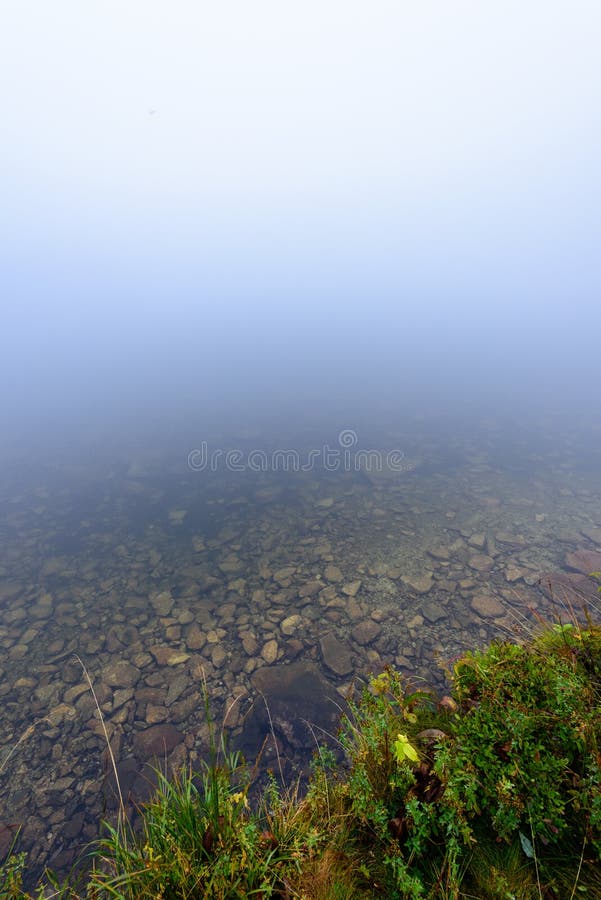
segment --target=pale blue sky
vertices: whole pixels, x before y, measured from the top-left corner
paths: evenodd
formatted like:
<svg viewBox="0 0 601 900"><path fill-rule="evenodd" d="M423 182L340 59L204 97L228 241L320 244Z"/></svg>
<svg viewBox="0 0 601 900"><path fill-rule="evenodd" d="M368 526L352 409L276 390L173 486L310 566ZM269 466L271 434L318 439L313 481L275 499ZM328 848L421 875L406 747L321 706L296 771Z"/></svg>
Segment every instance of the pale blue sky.
<svg viewBox="0 0 601 900"><path fill-rule="evenodd" d="M5 346L0 367L13 404L32 402L41 380L48 391L77 394L85 407L87 389L154 383L158 371L188 379L200 357L207 368L222 366L222 382L240 367L248 380L273 360L296 378L335 376L339 362L353 358L371 373L386 360L409 359L414 372L427 357L427 379L449 380L459 357L469 365L539 368L548 362L592 379L600 323L601 6L591 0L365 2L167 2L128 0L10 0L3 7L0 36L2 214L0 227Z"/></svg>

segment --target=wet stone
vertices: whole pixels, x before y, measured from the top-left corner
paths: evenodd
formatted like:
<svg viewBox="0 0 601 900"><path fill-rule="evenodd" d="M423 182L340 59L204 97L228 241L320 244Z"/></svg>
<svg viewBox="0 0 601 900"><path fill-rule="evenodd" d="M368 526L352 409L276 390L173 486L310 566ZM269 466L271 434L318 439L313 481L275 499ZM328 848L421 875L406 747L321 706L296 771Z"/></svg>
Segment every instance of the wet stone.
<svg viewBox="0 0 601 900"><path fill-rule="evenodd" d="M150 652L159 666L175 666L184 663L190 658L189 654L178 649L167 646L156 646L150 648Z"/></svg>
<svg viewBox="0 0 601 900"><path fill-rule="evenodd" d="M174 601L169 591L164 591L156 595L151 595L150 600L151 604L158 616L168 616L174 604Z"/></svg>
<svg viewBox="0 0 601 900"><path fill-rule="evenodd" d="M136 685L140 677L140 671L135 667L129 663L123 660L118 660L108 664L103 671L103 679L106 684L112 687L132 687Z"/></svg>
<svg viewBox="0 0 601 900"><path fill-rule="evenodd" d="M520 534L515 535L506 531L497 531L495 535L495 540L500 543L505 545L513 549L524 549L527 545L527 540Z"/></svg>
<svg viewBox="0 0 601 900"><path fill-rule="evenodd" d="M258 643L256 639L252 634L246 633L242 639L242 646L245 652L248 656L253 657L257 654L258 648Z"/></svg>
<svg viewBox="0 0 601 900"><path fill-rule="evenodd" d="M35 690L34 695L42 706L48 705L55 702L60 689L60 684L56 682L53 682L49 684L40 686Z"/></svg>
<svg viewBox="0 0 601 900"><path fill-rule="evenodd" d="M288 581L296 571L296 567L292 566L288 566L280 569L273 573L273 580L279 583L289 582Z"/></svg>
<svg viewBox="0 0 601 900"><path fill-rule="evenodd" d="M446 617L447 613L444 607L436 601L430 600L422 604L421 609L422 614L427 621L433 624Z"/></svg>
<svg viewBox="0 0 601 900"><path fill-rule="evenodd" d="M132 698L134 694L133 688L123 688L125 689L115 690L113 697L113 712L120 708Z"/></svg>
<svg viewBox="0 0 601 900"><path fill-rule="evenodd" d="M417 594L426 594L431 590L433 583L431 576L427 575L412 577L414 576L403 576L402 579L403 583L413 589Z"/></svg>
<svg viewBox="0 0 601 900"><path fill-rule="evenodd" d="M349 674L353 671L352 657L349 648L338 639L332 631L322 637L319 643L322 656L325 665L333 672L337 675L342 677Z"/></svg>
<svg viewBox="0 0 601 900"><path fill-rule="evenodd" d="M169 716L169 710L163 706L148 704L146 708L146 713L145 720L147 724L154 725L166 721Z"/></svg>
<svg viewBox="0 0 601 900"><path fill-rule="evenodd" d="M222 667L225 663L227 659L227 652L221 644L217 644L213 649L211 653L211 661L217 670Z"/></svg>
<svg viewBox="0 0 601 900"><path fill-rule="evenodd" d="M340 714L345 711L344 703L334 687L321 673L315 664L305 661L298 661L287 665L264 666L253 673L251 680L254 688L264 696L265 702L255 703L246 717L239 747L248 759L255 759L267 736L274 730L277 740L293 751L312 752L315 746L315 730L322 735L335 734L338 726Z"/></svg>
<svg viewBox="0 0 601 900"><path fill-rule="evenodd" d="M588 575L594 572L601 570L601 552L592 550L580 549L576 551L567 553L565 559L565 563L567 567L583 574Z"/></svg>
<svg viewBox="0 0 601 900"><path fill-rule="evenodd" d="M444 561L449 560L451 555L449 549L443 546L439 546L430 548L427 552L433 558L437 560Z"/></svg>
<svg viewBox="0 0 601 900"><path fill-rule="evenodd" d="M175 702L182 695L189 685L189 676L185 673L181 672L169 680L166 702L167 707Z"/></svg>
<svg viewBox="0 0 601 900"><path fill-rule="evenodd" d="M468 564L470 567L480 572L488 572L494 566L494 561L488 554L477 554L469 558Z"/></svg>
<svg viewBox="0 0 601 900"><path fill-rule="evenodd" d="M261 652L261 655L263 659L268 665L273 663L277 660L278 652L278 644L276 640L268 640L264 645Z"/></svg>
<svg viewBox="0 0 601 900"><path fill-rule="evenodd" d="M67 721L75 719L77 715L77 711L74 706L65 703L61 703L51 709L47 714L46 718L51 727L56 727Z"/></svg>
<svg viewBox="0 0 601 900"><path fill-rule="evenodd" d="M352 582L349 582L342 586L342 593L349 597L355 597L360 589L362 584L361 580L357 580Z"/></svg>
<svg viewBox="0 0 601 900"><path fill-rule="evenodd" d="M188 629L186 634L185 641L188 649L195 651L201 650L207 641L206 635L199 625L193 622Z"/></svg>
<svg viewBox="0 0 601 900"><path fill-rule="evenodd" d="M243 561L233 554L223 559L219 564L219 568L225 575L240 573L244 567Z"/></svg>
<svg viewBox="0 0 601 900"><path fill-rule="evenodd" d="M174 725L167 723L154 725L134 735L133 742L133 750L135 755L139 760L144 761L154 756L161 758L170 752L183 740L183 736Z"/></svg>
<svg viewBox="0 0 601 900"><path fill-rule="evenodd" d="M323 589L324 585L321 581L314 580L304 584L299 590L299 596L302 598L311 598L315 596Z"/></svg>
<svg viewBox="0 0 601 900"><path fill-rule="evenodd" d="M339 567L335 565L328 565L325 570L324 575L329 582L338 583L343 580L343 575Z"/></svg>
<svg viewBox="0 0 601 900"><path fill-rule="evenodd" d="M295 632L302 624L302 617L296 613L287 617L281 621L280 626L282 633L287 636L292 636Z"/></svg>
<svg viewBox="0 0 601 900"><path fill-rule="evenodd" d="M353 639L357 643L363 646L370 644L379 636L382 630L380 625L370 619L366 619L355 626L351 632Z"/></svg>
<svg viewBox="0 0 601 900"><path fill-rule="evenodd" d="M518 566L512 565L508 565L504 571L506 582L513 583L527 577L530 573L528 569Z"/></svg>
<svg viewBox="0 0 601 900"><path fill-rule="evenodd" d="M471 606L472 610L485 618L498 618L506 615L506 609L497 599L488 595L477 595L472 599Z"/></svg>

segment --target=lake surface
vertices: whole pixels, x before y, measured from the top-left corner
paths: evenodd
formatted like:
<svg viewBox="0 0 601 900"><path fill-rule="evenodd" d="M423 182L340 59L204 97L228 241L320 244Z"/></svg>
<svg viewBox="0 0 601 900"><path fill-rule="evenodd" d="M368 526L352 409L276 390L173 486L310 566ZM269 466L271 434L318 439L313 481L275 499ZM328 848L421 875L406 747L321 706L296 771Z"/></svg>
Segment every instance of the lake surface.
<svg viewBox="0 0 601 900"><path fill-rule="evenodd" d="M526 637L544 619L568 618L585 604L596 617L596 590L584 575L601 550L601 428L587 417L578 422L548 415L526 421L491 416L449 421L416 416L348 428L345 424L278 431L255 427L192 438L172 435L161 440L65 443L64 447L7 451L1 483L0 634L0 850L6 850L18 826L34 872L47 865L64 872L84 845L98 836L98 822L114 808L104 734L83 666L92 680L126 792L142 798L147 785L143 765L157 756L173 768L199 762L209 747L204 692L217 730L250 753L263 742L260 693L272 698L276 712L274 740L287 776L303 771L311 750L288 722L300 684L313 685L315 723L325 729L324 708L371 674L392 663L417 684L444 690L444 672L458 655L495 637ZM262 766L272 765L274 748L263 748Z"/></svg>

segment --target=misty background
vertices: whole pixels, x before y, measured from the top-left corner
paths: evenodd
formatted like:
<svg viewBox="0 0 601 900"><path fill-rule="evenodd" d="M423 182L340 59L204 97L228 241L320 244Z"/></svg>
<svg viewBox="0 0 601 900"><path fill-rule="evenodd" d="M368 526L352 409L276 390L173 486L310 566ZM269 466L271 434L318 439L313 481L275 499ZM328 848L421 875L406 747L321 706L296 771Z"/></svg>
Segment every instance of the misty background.
<svg viewBox="0 0 601 900"><path fill-rule="evenodd" d="M423 3L255 3L127 2L43 4L21 0L4 9L0 43L3 92L0 158L4 185L1 217L2 343L0 370L5 441L49 441L62 433L118 436L120 428L164 428L178 420L197 434L208 417L231 418L232 425L280 414L306 420L399 405L462 414L467 410L576 411L591 418L597 413L601 205L601 66L598 53L601 13L595 2Z"/></svg>
<svg viewBox="0 0 601 900"><path fill-rule="evenodd" d="M584 604L601 620L597 585L588 575L601 569L601 417L599 363L601 263L601 6L592 0L306 2L170 0L7 0L0 16L0 792L0 860L17 833L33 880L46 866L63 873L95 838L112 796L102 761L106 748L79 660L88 668L112 737L125 795L134 797L158 741L174 770L207 759L205 703L250 761L269 732L263 714L266 678L279 690L293 671L320 673L324 697L312 690L307 715L319 723L319 706L390 664L420 684L437 685L461 654L495 638L519 635ZM276 740L294 781L315 751L314 735L286 727L300 715L293 689ZM402 467L354 465L362 452L400 455ZM252 453L286 462L288 450L301 466L275 463L250 471ZM348 451L349 465L327 466L322 450ZM218 453L215 470L193 463ZM221 464L230 450L242 468Z"/></svg>

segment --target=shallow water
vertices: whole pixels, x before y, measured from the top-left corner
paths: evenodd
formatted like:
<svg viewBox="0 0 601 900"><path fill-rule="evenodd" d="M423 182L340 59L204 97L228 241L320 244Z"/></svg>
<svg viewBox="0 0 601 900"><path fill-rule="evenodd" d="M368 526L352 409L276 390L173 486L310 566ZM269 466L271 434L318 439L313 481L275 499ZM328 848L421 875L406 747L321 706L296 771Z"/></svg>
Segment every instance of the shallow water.
<svg viewBox="0 0 601 900"><path fill-rule="evenodd" d="M313 677L342 700L352 683L391 662L420 683L444 688L443 667L466 649L497 636L529 634L540 617L569 616L566 599L580 609L579 581L550 593L542 575L573 570L565 556L573 551L601 549L601 459L596 426L545 419L507 424L490 417L458 425L417 419L401 428L373 428L355 437L350 449L398 450L412 464L398 471L365 472L365 467L346 464L340 430L293 433L266 441L255 434L214 435L210 447L240 451L235 472L218 460L213 471L191 468L188 455L199 445L181 439L149 445L73 447L69 454L16 456L6 464L2 484L2 557L0 561L0 764L1 768L0 849L7 847L18 826L35 871L47 863L63 872L83 845L97 836L99 819L111 802L104 737L81 663L91 676L125 785L142 796L141 769L156 753L176 767L205 755L208 735L202 687L206 685L215 722L225 722L231 740L249 749L249 733L257 731L256 690L268 693L268 669L295 662L302 678ZM301 770L310 751L301 738L287 734L285 706L279 709L275 736L288 773ZM273 451L293 447L301 466L273 471ZM270 463L265 471L248 471L248 454L258 449ZM312 466L302 464L324 446L340 451L337 466L320 454ZM324 697L315 697L315 720L320 719Z"/></svg>

